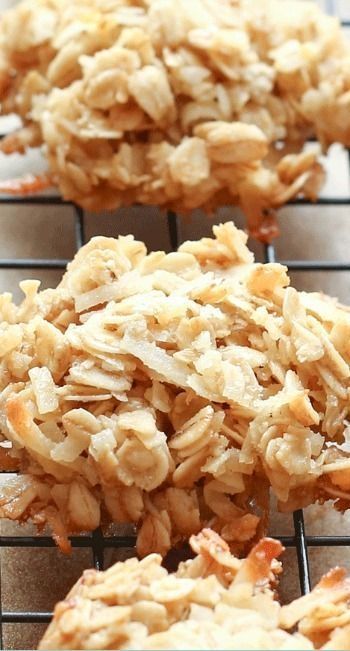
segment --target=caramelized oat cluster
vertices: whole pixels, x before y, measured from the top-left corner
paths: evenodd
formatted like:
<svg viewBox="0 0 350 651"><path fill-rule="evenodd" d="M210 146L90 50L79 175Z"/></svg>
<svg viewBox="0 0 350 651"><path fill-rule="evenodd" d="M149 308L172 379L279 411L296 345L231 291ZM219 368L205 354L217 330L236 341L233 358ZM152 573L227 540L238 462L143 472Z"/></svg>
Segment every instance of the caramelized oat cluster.
<svg viewBox="0 0 350 651"><path fill-rule="evenodd" d="M147 252L144 244L131 237L95 238L78 252L58 288L39 291L38 281L20 283L26 299L17 307L8 293L0 296L0 386L1 466L8 469L19 468L20 474L0 489L0 515L15 520L33 519L40 527L48 521L62 548L68 549L68 533L90 530L105 522L129 522L138 525L138 550L141 555L156 551L164 555L172 546L209 524L238 551L264 531L268 509L268 490L271 486L282 510L291 510L318 500L333 499L342 510L350 504L349 454L337 445L346 440L349 409L350 361L350 311L325 295L297 291L290 286L286 268L278 264L256 264L246 245L246 235L229 223L214 227L214 237L182 244L177 253Z"/></svg>
<svg viewBox="0 0 350 651"><path fill-rule="evenodd" d="M170 575L161 565L161 557L154 554L142 560L130 559L123 563L118 563L105 572L86 571L64 601L56 606L53 620L39 646L40 650L71 649L165 649L270 649L330 649L334 651L348 649L350 642L349 610L350 582L345 571L338 568L333 570L323 577L310 594L281 607L271 589L281 568L276 558L283 549L280 543L271 539L265 539L258 543L246 559L240 560L230 554L227 545L213 531L205 530L190 540L196 555L194 559L180 564L176 572Z"/></svg>
<svg viewBox="0 0 350 651"><path fill-rule="evenodd" d="M303 141L314 135L325 147L336 141L350 146L350 52L336 19L324 15L313 2L269 0L84 0L24 0L2 17L0 28L0 96L3 111L20 114L25 128L2 143L2 151L24 150L27 146L44 144L52 177L64 196L90 209L114 208L131 203L155 204L184 212L200 207L210 212L224 204L237 203L246 212L251 232L267 240L276 230L269 211L299 193L315 199L325 176L314 151L302 152ZM21 190L15 182L13 192Z"/></svg>

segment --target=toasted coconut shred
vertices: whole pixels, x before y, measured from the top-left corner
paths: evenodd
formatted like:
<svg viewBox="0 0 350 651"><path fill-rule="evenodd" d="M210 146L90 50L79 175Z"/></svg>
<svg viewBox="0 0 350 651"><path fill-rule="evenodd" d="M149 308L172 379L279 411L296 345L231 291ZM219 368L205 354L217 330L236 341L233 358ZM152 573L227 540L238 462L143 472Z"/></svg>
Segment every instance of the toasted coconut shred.
<svg viewBox="0 0 350 651"><path fill-rule="evenodd" d="M0 295L0 391L1 466L5 469L19 468L19 474L0 488L0 517L23 521L31 518L39 527L49 524L61 548L69 550L68 533L92 530L106 522L135 523L138 528L137 549L141 556L153 551L164 555L170 547L210 524L236 551L242 551L267 529L269 486L277 497L280 509L286 511L328 499L343 511L350 503L350 454L340 446L347 440L349 404L350 350L350 311L323 294L298 292L290 286L286 268L278 264L256 264L246 245L247 236L230 222L213 228L215 238L183 243L176 253L147 252L144 244L129 236L116 239L95 237L77 253L57 289L40 290L38 281L23 281L20 286L26 297L17 307L8 293Z"/></svg>
<svg viewBox="0 0 350 651"><path fill-rule="evenodd" d="M201 207L210 213L220 205L237 203L247 215L251 232L266 240L277 233L270 211L299 194L315 200L325 177L316 151L303 152L302 144L313 135L326 147L335 141L350 146L350 49L335 18L327 17L312 2L266 0L98 0L25 0L2 16L0 27L0 98L3 112L19 114L23 121L23 129L2 141L1 150L8 153L44 144L52 179L66 197L90 209L114 208L131 203L154 204L186 212ZM2 192L31 192L50 183L47 176L2 183Z"/></svg>
<svg viewBox="0 0 350 651"><path fill-rule="evenodd" d="M330 649L334 651L348 649L350 642L350 581L344 569L336 568L323 577L311 593L282 607L276 600L273 590L282 566L276 559L284 549L279 542L271 539L264 539L257 544L246 559L240 560L230 554L227 544L213 531L205 530L190 540L195 555L194 559L181 563L175 573L169 574L161 564L161 556L153 554L140 561L134 558L118 563L104 572L87 570L65 599L56 606L53 619L39 646L40 650L59 649L237 649Z"/></svg>

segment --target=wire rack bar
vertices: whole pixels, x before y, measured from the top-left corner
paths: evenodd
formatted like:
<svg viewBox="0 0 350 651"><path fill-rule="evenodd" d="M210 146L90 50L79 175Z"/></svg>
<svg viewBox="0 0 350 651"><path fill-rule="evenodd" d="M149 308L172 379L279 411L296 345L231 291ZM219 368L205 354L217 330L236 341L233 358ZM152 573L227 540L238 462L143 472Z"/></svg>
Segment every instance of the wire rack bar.
<svg viewBox="0 0 350 651"><path fill-rule="evenodd" d="M10 612L4 611L2 615L2 622L5 624L13 624L17 623L24 624L33 624L48 623L51 621L53 614L52 612L31 612L27 611L21 612Z"/></svg>
<svg viewBox="0 0 350 651"><path fill-rule="evenodd" d="M74 205L75 215L74 225L75 227L75 235L76 249L79 250L83 245L86 241L85 232L85 226L84 213L83 209L78 206Z"/></svg>
<svg viewBox="0 0 350 651"><path fill-rule="evenodd" d="M311 583L308 556L308 544L305 533L303 512L300 510L293 514L294 530L295 534L294 538L285 538L285 546L296 547L297 555L300 586L301 592L303 595L308 593L311 588ZM265 246L265 263L272 263L276 261L276 254L274 244L269 244Z"/></svg>
<svg viewBox="0 0 350 651"><path fill-rule="evenodd" d="M311 589L311 584L308 554L308 545L305 533L304 519L302 510L298 510L293 515L296 545L297 554L298 560L299 576L301 591L303 595L309 593Z"/></svg>
<svg viewBox="0 0 350 651"><path fill-rule="evenodd" d="M45 548L56 548L56 544L51 537L35 536L28 536L24 537L16 536L2 536L0 539L0 548L34 548L38 549ZM344 547L349 546L349 536L315 536L305 535L304 537L308 547ZM101 541L104 549L134 549L136 542L136 536L116 536L106 537L102 535ZM69 538L73 549L82 548L92 548L93 543L90 537L80 536L81 537ZM290 548L297 547L298 543L295 536L277 536L284 546Z"/></svg>
<svg viewBox="0 0 350 651"><path fill-rule="evenodd" d="M345 547L349 546L349 536L309 536L304 534L304 539L307 547ZM290 536L279 536L279 539L285 547L289 548L298 547L298 541L296 537Z"/></svg>
<svg viewBox="0 0 350 651"><path fill-rule="evenodd" d="M36 196L19 197L4 195L0 195L0 204L9 205L39 205L58 206L73 206L72 202L63 200L62 198L54 196Z"/></svg>
<svg viewBox="0 0 350 651"><path fill-rule="evenodd" d="M177 214L172 211L168 211L167 214L168 229L170 242L172 250L176 250L179 245L179 237L178 218Z"/></svg>
<svg viewBox="0 0 350 651"><path fill-rule="evenodd" d="M275 248L273 244L267 244L264 251L265 257L265 262L268 263L275 263L276 261L276 255Z"/></svg>
<svg viewBox="0 0 350 651"><path fill-rule="evenodd" d="M69 261L64 259L28 259L26 258L22 259L20 258L15 260L11 258L7 259L0 259L0 269L11 269L15 270L26 269L38 270L61 269L65 269Z"/></svg>
<svg viewBox="0 0 350 651"><path fill-rule="evenodd" d="M94 532L93 536L84 536L70 537L69 539L73 548L91 548L95 545L96 549L104 548L134 548L136 541L136 536L104 536L99 532ZM17 547L24 548L56 548L56 544L51 536L0 536L0 548L13 548Z"/></svg>
<svg viewBox="0 0 350 651"><path fill-rule="evenodd" d="M101 529L98 529L92 533L92 543L93 563L95 568L101 572L104 568L104 551L105 547L104 542L104 538Z"/></svg>
<svg viewBox="0 0 350 651"><path fill-rule="evenodd" d="M302 197L298 197L289 201L289 205L296 206L347 206L349 203L349 197L319 197L317 201L311 202L307 199Z"/></svg>
<svg viewBox="0 0 350 651"><path fill-rule="evenodd" d="M64 270L70 261L69 259L15 259L0 259L0 269L23 270L27 269L38 270ZM341 263L332 261L302 260L298 261L292 260L279 260L280 264L288 266L291 271L350 271L350 262Z"/></svg>
<svg viewBox="0 0 350 651"><path fill-rule="evenodd" d="M342 263L332 261L302 260L298 261L286 260L277 260L282 264L288 267L292 271L335 271L333 272L350 271L350 262L346 262Z"/></svg>

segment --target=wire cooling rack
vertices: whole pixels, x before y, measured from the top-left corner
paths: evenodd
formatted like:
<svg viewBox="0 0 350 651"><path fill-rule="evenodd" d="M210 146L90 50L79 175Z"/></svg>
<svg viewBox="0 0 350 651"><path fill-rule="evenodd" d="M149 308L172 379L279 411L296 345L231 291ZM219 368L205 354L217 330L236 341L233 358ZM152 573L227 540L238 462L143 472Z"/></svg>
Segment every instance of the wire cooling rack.
<svg viewBox="0 0 350 651"><path fill-rule="evenodd" d="M293 514L294 528L294 536L279 536L283 546L296 549L300 583L300 588L302 595L310 591L311 583L308 556L308 547L350 546L350 538L346 536L307 536L305 532L303 512L299 510ZM104 569L104 558L105 550L109 548L120 549L131 548L135 547L135 536L104 536L100 528L88 536L71 537L72 548L90 548L94 567L99 570ZM11 612L2 610L0 591L0 648L2 648L2 624L35 624L49 622L52 616L52 612L34 611ZM0 259L0 269L11 269L15 270L24 269L65 269L68 259L26 259ZM50 536L0 536L0 548L51 548L56 546L53 540ZM321 260L294 261L277 260L293 269L300 272L315 271L350 271L350 261L346 263ZM65 202L58 198L44 197L33 197L24 199L0 197L0 204L11 204L22 203L36 205L63 205L72 206L70 202ZM85 242L85 213L79 207L74 206L73 216L75 228L75 247L77 251ZM179 233L177 217L173 212L167 212L167 218L169 237L172 248L176 249L179 243ZM316 205L345 205L350 207L350 197L334 199L325 197L319 200ZM277 258L274 244L265 245L265 262L275 262ZM297 199L292 204L300 205L306 202Z"/></svg>
<svg viewBox="0 0 350 651"><path fill-rule="evenodd" d="M305 594L311 590L311 582L308 553L309 547L341 547L350 546L350 536L311 536L306 534L303 511L299 510L293 514L294 534L289 536L278 536L285 547L295 549L297 558L301 594ZM135 548L135 536L104 536L99 528L90 535L70 538L73 549L82 548L90 550L93 564L96 569L103 570L105 561L105 550L112 549ZM0 196L0 205L62 206L73 208L74 230L74 242L76 251L85 243L85 212L80 208L57 197L39 196L23 198ZM305 272L319 271L328 272L350 271L350 262L340 262L329 260L281 260L277 258L276 249L272 243L264 247L264 262L279 262L289 267L290 271ZM50 621L53 613L36 610L10 611L3 609L1 597L1 564L0 566L0 649L3 649L3 624L42 624ZM69 260L61 258L38 259L28 258L9 258L0 260L0 270L64 270ZM0 540L0 549L52 548L56 545L50 536L23 536L1 535ZM168 234L172 249L176 249L180 243L177 215L172 212L167 212ZM348 206L350 211L350 196L338 197L323 196L316 202L315 206ZM336 15L338 6L337 0L324 0L325 9L331 14ZM302 199L295 199L291 205L304 205L309 203ZM350 28L350 20L342 20L343 28ZM348 154L350 167L350 150Z"/></svg>

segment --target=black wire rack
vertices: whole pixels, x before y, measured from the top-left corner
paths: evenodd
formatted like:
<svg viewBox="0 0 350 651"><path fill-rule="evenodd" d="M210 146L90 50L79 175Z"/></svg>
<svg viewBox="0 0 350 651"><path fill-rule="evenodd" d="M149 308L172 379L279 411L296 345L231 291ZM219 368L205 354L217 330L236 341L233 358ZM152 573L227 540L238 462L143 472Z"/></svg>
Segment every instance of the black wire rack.
<svg viewBox="0 0 350 651"><path fill-rule="evenodd" d="M303 510L293 513L294 534L289 536L278 536L284 547L296 549L301 594L307 594L311 588L311 582L308 553L309 547L345 547L350 545L350 536L308 536L305 529ZM100 571L105 567L105 550L112 549L135 548L136 536L104 536L100 528L91 534L92 535L72 537L71 542L73 549L82 548L90 550L93 566ZM65 206L73 208L75 240L75 249L78 250L85 242L85 212L77 206L58 197L44 196L36 196L23 198L0 196L0 206L4 205ZM324 271L329 272L350 271L350 262L340 262L329 260L281 260L277 258L276 250L274 244L269 244L264 247L264 262L279 262L289 267L290 271L305 272ZM3 624L41 624L49 622L53 612L35 611L24 611L16 612L3 610L1 596L1 564L0 566L0 649L3 649ZM21 258L0 259L0 269L13 270L64 270L69 260L58 258L43 259ZM52 548L56 545L50 536L19 536L1 535L0 540L0 549L11 548ZM168 211L167 216L168 235L172 249L177 249L180 240L177 214ZM338 197L326 197L321 198L313 205L322 206L348 206L350 212L350 196ZM336 0L326 0L326 10L333 15L337 14ZM290 205L304 205L310 202L297 198ZM350 28L350 20L342 20L343 28ZM348 155L350 167L350 150Z"/></svg>

